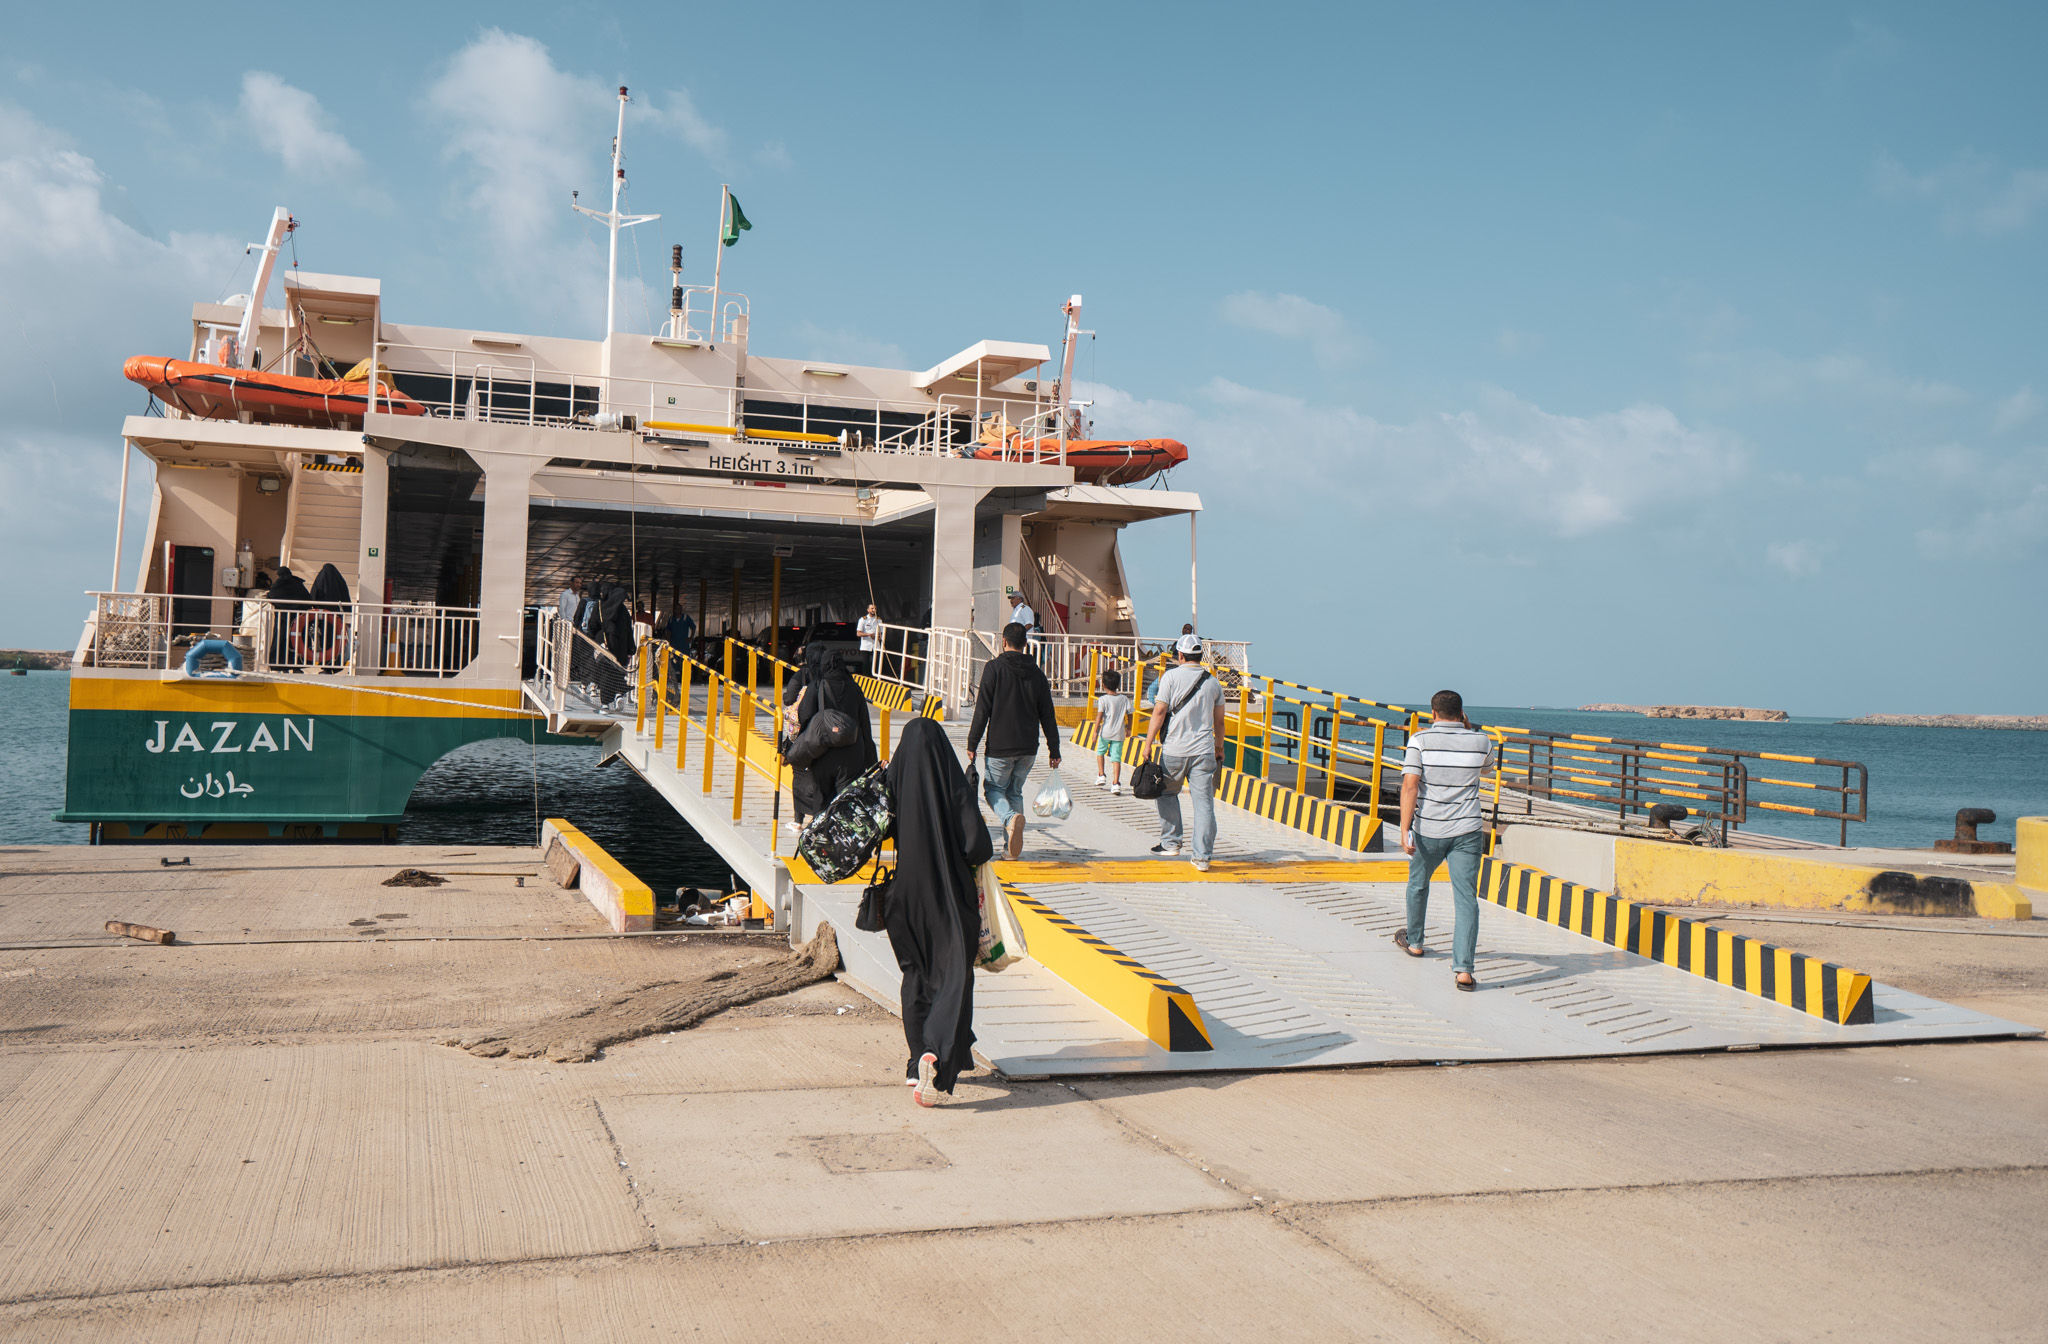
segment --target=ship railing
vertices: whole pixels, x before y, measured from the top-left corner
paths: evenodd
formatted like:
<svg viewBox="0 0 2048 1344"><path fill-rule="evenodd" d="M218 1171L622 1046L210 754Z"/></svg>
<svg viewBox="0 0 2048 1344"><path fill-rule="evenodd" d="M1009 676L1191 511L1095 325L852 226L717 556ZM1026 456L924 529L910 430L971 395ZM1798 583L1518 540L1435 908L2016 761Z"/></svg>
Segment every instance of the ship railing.
<svg viewBox="0 0 2048 1344"><path fill-rule="evenodd" d="M927 682L929 663L930 632L922 627L884 623L879 626L869 672L874 678L916 691L927 692L931 689Z"/></svg>
<svg viewBox="0 0 2048 1344"><path fill-rule="evenodd" d="M1159 669L1175 660L1174 648L1179 636L1158 636L1057 633L1030 634L1027 646L1045 672L1056 696L1075 698L1089 697L1099 686L1099 672L1116 669L1126 693L1135 682L1139 665L1152 664L1154 681ZM1227 641L1204 637L1204 659L1229 691L1249 672L1249 641Z"/></svg>
<svg viewBox="0 0 2048 1344"><path fill-rule="evenodd" d="M633 417L643 433L759 444L782 451L847 449L930 456L968 456L992 448L997 461L1037 461L1041 455L1022 446L1058 436L1057 414L1044 398L942 392L935 401L811 393L793 389L751 389L755 410L747 411L748 390L683 378L647 378L540 369L534 357L511 350L478 350L404 342L380 342L377 410L389 409L388 391L401 375L407 385L400 389L432 417L487 423L591 428L600 413ZM726 316L728 330L744 331L744 296L725 295L741 304ZM679 343L703 341L703 334L692 326Z"/></svg>
<svg viewBox="0 0 2048 1344"><path fill-rule="evenodd" d="M657 339L680 343L705 344L745 342L750 308L748 297L742 293L699 284L680 288L681 305L679 311L672 307L670 319Z"/></svg>
<svg viewBox="0 0 2048 1344"><path fill-rule="evenodd" d="M550 710L557 718L573 709L602 713L617 713L633 681L631 665L619 661L608 649L551 608L539 608L535 634L535 677Z"/></svg>
<svg viewBox="0 0 2048 1344"><path fill-rule="evenodd" d="M248 597L95 592L89 639L81 650L95 667L167 670L182 667L192 646L209 639L225 640L241 655L244 670L265 673L315 672L450 677L463 671L479 653L479 609L406 602L329 604L274 602L260 595ZM203 662L224 667L225 657L211 653Z"/></svg>

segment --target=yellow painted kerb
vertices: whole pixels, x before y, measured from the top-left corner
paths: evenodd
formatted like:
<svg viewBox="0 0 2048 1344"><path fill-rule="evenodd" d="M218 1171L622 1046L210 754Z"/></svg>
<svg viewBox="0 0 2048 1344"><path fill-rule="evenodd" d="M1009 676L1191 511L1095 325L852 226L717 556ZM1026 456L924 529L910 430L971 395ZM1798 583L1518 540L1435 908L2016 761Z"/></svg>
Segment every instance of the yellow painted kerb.
<svg viewBox="0 0 2048 1344"><path fill-rule="evenodd" d="M1165 1050L1181 1052L1213 1050L1207 1027L1190 993L1013 885L1003 885L1019 924L1029 956Z"/></svg>
<svg viewBox="0 0 2048 1344"><path fill-rule="evenodd" d="M645 919L650 927L654 916L654 899L652 889L628 870L596 842L564 819L550 818L547 823L554 828L564 843L580 860L601 872L617 890L624 915L630 920Z"/></svg>

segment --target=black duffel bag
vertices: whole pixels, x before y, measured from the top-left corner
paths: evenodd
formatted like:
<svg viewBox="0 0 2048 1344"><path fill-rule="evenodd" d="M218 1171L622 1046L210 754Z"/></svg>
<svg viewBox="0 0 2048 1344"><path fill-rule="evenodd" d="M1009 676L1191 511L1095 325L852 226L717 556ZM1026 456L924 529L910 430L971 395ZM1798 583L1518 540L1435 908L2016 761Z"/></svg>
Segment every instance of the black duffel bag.
<svg viewBox="0 0 2048 1344"><path fill-rule="evenodd" d="M787 763L796 768L807 768L831 750L858 742L858 726L850 715L836 709L824 708L818 710L799 734L789 743L785 756Z"/></svg>

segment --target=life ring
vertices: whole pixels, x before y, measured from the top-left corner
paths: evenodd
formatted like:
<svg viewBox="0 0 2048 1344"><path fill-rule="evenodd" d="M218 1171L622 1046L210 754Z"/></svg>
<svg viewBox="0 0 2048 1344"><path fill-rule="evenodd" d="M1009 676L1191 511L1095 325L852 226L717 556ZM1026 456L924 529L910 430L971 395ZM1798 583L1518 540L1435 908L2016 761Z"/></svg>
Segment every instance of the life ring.
<svg viewBox="0 0 2048 1344"><path fill-rule="evenodd" d="M337 665L344 661L345 636L341 627L342 617L340 613L308 612L292 616L287 638L287 648L297 662L307 666L326 666ZM320 632L324 630L327 636L323 641Z"/></svg>

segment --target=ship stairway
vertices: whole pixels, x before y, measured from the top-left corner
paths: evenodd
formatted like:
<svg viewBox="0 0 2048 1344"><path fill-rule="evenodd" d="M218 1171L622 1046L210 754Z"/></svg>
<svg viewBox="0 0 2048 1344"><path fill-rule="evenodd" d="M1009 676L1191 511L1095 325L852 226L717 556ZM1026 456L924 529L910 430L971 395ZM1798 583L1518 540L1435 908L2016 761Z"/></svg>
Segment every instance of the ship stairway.
<svg viewBox="0 0 2048 1344"><path fill-rule="evenodd" d="M361 467L301 460L293 470L281 561L309 586L324 564L333 563L349 586L349 592L364 600L381 600L382 595L358 594L362 493Z"/></svg>
<svg viewBox="0 0 2048 1344"><path fill-rule="evenodd" d="M1449 967L1452 903L1447 873L1434 874L1425 961L1407 958L1390 939L1405 923L1406 863L1313 834L1321 814L1278 785L1240 781L1216 801L1217 843L1209 872L1150 852L1160 835L1156 804L1095 788L1096 757L1068 742L1063 775L1076 804L1058 824L1030 820L1023 859L993 865L1026 937L1028 956L1002 971L974 974L976 1055L1010 1077L1562 1058L2032 1034L2033 1029L1921 997L1777 948L1761 954L1780 969L1775 999L1727 975L1732 934L1635 906L1616 939L1561 920L1559 901L1613 901L1602 893L1569 894L1545 876L1488 861L1473 994L1456 990ZM854 922L867 874L827 885L795 854L787 780L774 753L766 705L748 707L742 684L717 695L698 683L604 727L601 750L640 775L773 911L777 928L799 943L830 923L843 958L842 979L896 1011L900 973L886 935L858 932ZM911 716L874 711L877 739L893 749ZM1825 977L1838 1018L1827 1019L1817 989ZM1708 945L1723 949L1720 973L1698 959ZM964 750L965 725L941 725L956 750ZM1027 800L1047 775L1042 755L1026 787ZM1803 1002L1786 988L1793 979L1811 992Z"/></svg>

